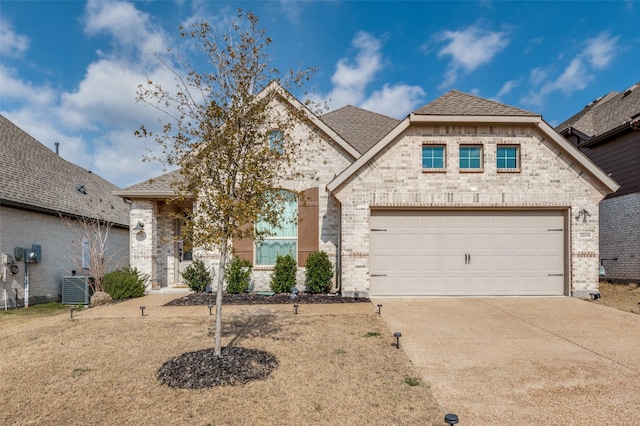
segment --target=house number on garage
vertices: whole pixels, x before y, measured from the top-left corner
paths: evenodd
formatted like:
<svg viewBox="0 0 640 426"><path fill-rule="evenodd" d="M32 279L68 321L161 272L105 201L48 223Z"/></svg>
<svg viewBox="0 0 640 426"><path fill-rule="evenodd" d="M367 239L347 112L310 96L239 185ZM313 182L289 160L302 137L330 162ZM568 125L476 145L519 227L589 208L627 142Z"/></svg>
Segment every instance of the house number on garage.
<svg viewBox="0 0 640 426"><path fill-rule="evenodd" d="M579 234L579 239L592 239L593 237L593 232L591 231L580 231Z"/></svg>

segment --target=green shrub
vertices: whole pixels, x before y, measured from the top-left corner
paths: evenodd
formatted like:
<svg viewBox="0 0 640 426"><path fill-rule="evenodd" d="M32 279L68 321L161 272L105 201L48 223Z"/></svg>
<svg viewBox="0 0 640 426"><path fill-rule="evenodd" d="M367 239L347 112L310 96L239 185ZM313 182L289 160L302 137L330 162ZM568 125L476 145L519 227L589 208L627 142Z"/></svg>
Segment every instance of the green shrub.
<svg viewBox="0 0 640 426"><path fill-rule="evenodd" d="M248 291L250 284L252 269L251 263L245 259L241 260L238 256L234 256L225 271L225 276L227 283L226 291L229 293L238 294Z"/></svg>
<svg viewBox="0 0 640 426"><path fill-rule="evenodd" d="M182 277L191 289L197 292L201 292L205 291L206 287L212 279L212 274L205 266L203 260L195 260L188 266L185 269L181 274Z"/></svg>
<svg viewBox="0 0 640 426"><path fill-rule="evenodd" d="M137 269L128 266L122 269L110 272L103 277L102 282L103 290L111 296L115 300L129 299L143 296L146 289L146 283L149 279L149 275L140 273Z"/></svg>
<svg viewBox="0 0 640 426"><path fill-rule="evenodd" d="M280 256L278 254L274 268L274 271L271 276L271 282L270 286L272 291L275 293L288 293L292 291L296 283L296 274L297 268L295 259L290 255Z"/></svg>
<svg viewBox="0 0 640 426"><path fill-rule="evenodd" d="M309 254L306 265L306 281L305 283L307 291L311 293L325 293L329 291L334 273L333 266L326 252L320 251L316 251Z"/></svg>

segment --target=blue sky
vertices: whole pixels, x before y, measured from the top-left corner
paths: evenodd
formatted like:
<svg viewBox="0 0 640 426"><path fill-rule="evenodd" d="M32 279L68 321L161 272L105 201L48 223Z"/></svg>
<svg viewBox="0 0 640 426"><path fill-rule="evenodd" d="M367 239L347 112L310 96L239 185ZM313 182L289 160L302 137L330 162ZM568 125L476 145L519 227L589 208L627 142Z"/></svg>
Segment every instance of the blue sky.
<svg viewBox="0 0 640 426"><path fill-rule="evenodd" d="M140 162L146 149L157 148L149 141L138 140L132 133L142 124L157 122L157 113L134 100L137 86L148 77L171 84L167 70L159 65L152 52L179 47L179 25L205 19L217 26L228 21L238 7L254 12L273 41L269 49L274 65L282 70L302 66L319 68L308 88L313 96L327 101L332 110L351 104L400 119L453 88L539 113L553 126L581 110L587 103L611 91L622 91L640 80L640 3L631 1L576 2L434 1L188 1L0 1L0 113L52 149L59 142L61 156L123 187L163 173L163 164Z"/></svg>

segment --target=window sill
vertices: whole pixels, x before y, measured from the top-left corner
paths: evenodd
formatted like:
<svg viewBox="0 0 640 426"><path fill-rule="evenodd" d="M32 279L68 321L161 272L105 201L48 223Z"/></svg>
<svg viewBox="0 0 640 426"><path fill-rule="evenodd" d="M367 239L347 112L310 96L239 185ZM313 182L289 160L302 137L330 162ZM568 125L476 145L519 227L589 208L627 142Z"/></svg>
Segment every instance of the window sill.
<svg viewBox="0 0 640 426"><path fill-rule="evenodd" d="M484 169L482 168L478 169L459 169L460 173L483 173L484 171Z"/></svg>
<svg viewBox="0 0 640 426"><path fill-rule="evenodd" d="M522 169L518 168L511 169L509 168L505 168L503 169L497 169L497 172L500 173L520 173Z"/></svg>
<svg viewBox="0 0 640 426"><path fill-rule="evenodd" d="M422 173L446 173L446 169L435 169L423 168L422 171Z"/></svg>

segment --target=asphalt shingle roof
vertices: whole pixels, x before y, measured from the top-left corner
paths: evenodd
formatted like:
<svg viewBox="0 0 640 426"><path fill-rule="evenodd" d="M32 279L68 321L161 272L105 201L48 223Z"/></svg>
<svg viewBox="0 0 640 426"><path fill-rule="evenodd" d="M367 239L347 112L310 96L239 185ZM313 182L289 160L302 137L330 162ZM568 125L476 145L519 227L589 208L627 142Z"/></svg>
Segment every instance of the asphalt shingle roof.
<svg viewBox="0 0 640 426"><path fill-rule="evenodd" d="M622 125L631 118L640 114L640 81L623 92L610 92L604 96L588 104L585 108L556 127L556 131L561 132L571 127L589 136L597 136Z"/></svg>
<svg viewBox="0 0 640 426"><path fill-rule="evenodd" d="M388 133L399 124L400 121L386 116L349 105L323 115L319 118L330 127L361 154L367 151Z"/></svg>
<svg viewBox="0 0 640 426"><path fill-rule="evenodd" d="M129 226L129 205L111 192L118 189L118 187L91 172L65 160L22 130L5 117L0 114L0 144L2 163L0 167L0 199L3 204L21 205L27 208L64 213L105 220L116 224Z"/></svg>
<svg viewBox="0 0 640 426"><path fill-rule="evenodd" d="M452 90L415 111L414 114L419 115L442 115L465 116L541 116L538 114L494 101L468 94L456 90Z"/></svg>
<svg viewBox="0 0 640 426"><path fill-rule="evenodd" d="M135 184L116 192L121 196L140 194L146 194L150 195L154 194L160 197L171 197L176 191L172 185L175 182L180 178L180 170L174 170L148 180Z"/></svg>

